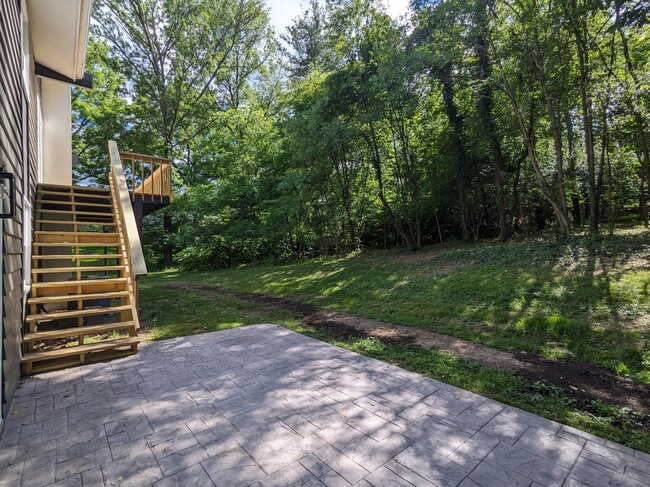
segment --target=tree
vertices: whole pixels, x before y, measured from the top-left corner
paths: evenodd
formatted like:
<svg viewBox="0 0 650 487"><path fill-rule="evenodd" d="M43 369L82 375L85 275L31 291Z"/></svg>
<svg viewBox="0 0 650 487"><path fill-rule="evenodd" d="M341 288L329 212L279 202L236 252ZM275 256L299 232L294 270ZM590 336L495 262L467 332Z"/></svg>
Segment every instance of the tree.
<svg viewBox="0 0 650 487"><path fill-rule="evenodd" d="M305 78L310 72L327 68L329 56L327 43L325 37L326 20L324 8L320 6L318 0L311 0L308 9L295 19L292 25L287 27L287 33L280 36L287 46L282 49L287 60L290 74L292 78Z"/></svg>
<svg viewBox="0 0 650 487"><path fill-rule="evenodd" d="M72 131L73 149L78 158L73 167L73 179L78 182L107 182L108 171L106 149L106 141L118 138L122 140L130 136L126 126L129 115L128 105L125 96L125 88L126 78L122 75L119 61L110 57L108 46L91 37L89 41L87 52L86 68L93 76L93 90L74 88L72 98Z"/></svg>
<svg viewBox="0 0 650 487"><path fill-rule="evenodd" d="M267 15L259 0L169 0L99 0L94 8L98 34L107 41L124 65L134 86L135 96L141 108L139 115L150 120L162 140L159 148L165 157L171 157L175 148L182 147L204 134L216 122L219 109L225 109L233 100L233 96L224 96L220 88L227 86L239 90L244 74L249 76L260 64L254 55L249 54L268 40Z"/></svg>

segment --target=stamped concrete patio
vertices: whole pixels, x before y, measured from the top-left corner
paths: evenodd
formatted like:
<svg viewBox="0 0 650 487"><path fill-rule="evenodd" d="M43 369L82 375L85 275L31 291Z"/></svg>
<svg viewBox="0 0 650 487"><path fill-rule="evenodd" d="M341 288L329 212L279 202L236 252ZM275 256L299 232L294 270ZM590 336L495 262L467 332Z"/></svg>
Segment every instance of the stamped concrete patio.
<svg viewBox="0 0 650 487"><path fill-rule="evenodd" d="M332 346L272 325L258 325L148 344L138 355L119 360L51 373L24 380L7 421L0 451L0 485L55 485L95 487L103 485L208 486L351 486L554 486L650 486L650 456L425 377Z"/></svg>

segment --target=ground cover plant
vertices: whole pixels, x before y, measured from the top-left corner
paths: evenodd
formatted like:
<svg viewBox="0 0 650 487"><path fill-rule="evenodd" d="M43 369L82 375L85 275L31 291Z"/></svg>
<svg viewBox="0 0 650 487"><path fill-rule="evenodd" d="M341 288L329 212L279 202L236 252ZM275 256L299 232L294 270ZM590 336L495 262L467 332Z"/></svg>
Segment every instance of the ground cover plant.
<svg viewBox="0 0 650 487"><path fill-rule="evenodd" d="M245 298L251 292L284 297L296 302L451 335L500 349L537 354L558 361L584 362L600 365L641 386L650 381L648 326L650 271L648 263L650 232L640 227L626 229L609 238L576 237L561 241L546 240L435 247L416 253L401 251L372 251L335 258L307 260L289 264L246 266L235 269L191 273L170 271L154 274L141 281L142 321L154 340L256 323L272 322L349 349L407 368L642 450L650 450L648 416L601 401L578 399L569 391L544 381L527 380L507 370L487 366L430 348L335 332L309 325L302 314L292 307L267 305ZM183 284L216 286L234 293L197 292Z"/></svg>

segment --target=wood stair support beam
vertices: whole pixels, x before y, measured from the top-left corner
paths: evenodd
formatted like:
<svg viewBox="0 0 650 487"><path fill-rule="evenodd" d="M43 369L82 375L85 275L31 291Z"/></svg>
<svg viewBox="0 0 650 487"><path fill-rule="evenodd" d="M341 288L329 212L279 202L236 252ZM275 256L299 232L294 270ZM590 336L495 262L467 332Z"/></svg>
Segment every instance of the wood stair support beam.
<svg viewBox="0 0 650 487"><path fill-rule="evenodd" d="M124 258L123 254L55 254L50 255L34 255L32 259L41 261L44 260L81 260L102 259L107 260L122 259Z"/></svg>
<svg viewBox="0 0 650 487"><path fill-rule="evenodd" d="M132 310L130 304L128 305L124 305L107 307L82 309L67 311L60 311L29 315L27 318L27 322L34 322L49 321L69 318L83 316L92 316L106 314L114 314Z"/></svg>
<svg viewBox="0 0 650 487"><path fill-rule="evenodd" d="M54 330L42 332L26 333L23 339L27 342L58 339L62 338L83 336L102 333L120 329L132 329L135 323L131 322L117 322L98 325L91 325L80 327L74 327Z"/></svg>
<svg viewBox="0 0 650 487"><path fill-rule="evenodd" d="M113 217L113 212L109 211L98 211L94 212L90 211L78 211L51 209L36 208L34 211L43 213L52 214L58 214L79 215L101 217Z"/></svg>
<svg viewBox="0 0 650 487"><path fill-rule="evenodd" d="M107 266L88 266L66 267L58 267L36 268L32 268L32 274L64 273L89 272L114 271L123 271L126 266L124 265L109 265Z"/></svg>
<svg viewBox="0 0 650 487"><path fill-rule="evenodd" d="M32 305L37 304L49 304L81 301L103 299L121 299L129 297L129 292L125 290L121 291L98 293L90 293L72 294L53 296L45 296L33 297L28 299L28 304Z"/></svg>
<svg viewBox="0 0 650 487"><path fill-rule="evenodd" d="M79 364L87 362L89 358L85 354L96 352L100 352L122 348L129 347L128 353L136 353L139 340L137 336L133 336L126 338L103 341L95 343L62 348L53 350L26 353L21 360L25 374L30 375L34 372L39 372L61 368L62 364L56 364L48 368L47 366L40 368L34 366L37 362L49 361L58 359L79 356L78 360L67 362L66 366Z"/></svg>

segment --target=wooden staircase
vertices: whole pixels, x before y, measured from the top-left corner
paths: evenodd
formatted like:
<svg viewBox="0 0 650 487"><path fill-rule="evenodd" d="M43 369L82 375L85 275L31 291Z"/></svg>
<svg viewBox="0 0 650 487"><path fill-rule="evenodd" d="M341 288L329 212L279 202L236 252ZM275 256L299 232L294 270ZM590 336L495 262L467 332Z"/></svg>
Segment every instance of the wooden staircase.
<svg viewBox="0 0 650 487"><path fill-rule="evenodd" d="M70 186L42 185L38 186L35 212L31 295L27 302L22 367L25 375L136 353L138 344L137 285L133 274L128 239L125 233L123 213L116 184L112 184L111 189Z"/></svg>

